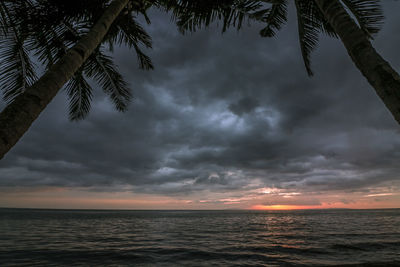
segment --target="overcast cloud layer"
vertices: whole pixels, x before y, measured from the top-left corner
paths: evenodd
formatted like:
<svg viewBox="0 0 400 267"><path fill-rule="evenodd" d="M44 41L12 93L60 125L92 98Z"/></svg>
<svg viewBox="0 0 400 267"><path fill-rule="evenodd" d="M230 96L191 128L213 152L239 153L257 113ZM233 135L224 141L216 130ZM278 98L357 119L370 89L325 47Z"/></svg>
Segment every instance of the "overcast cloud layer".
<svg viewBox="0 0 400 267"><path fill-rule="evenodd" d="M190 194L213 194L270 188L302 194L322 194L327 191L371 193L373 188L384 188L385 192L399 192L400 154L400 128L373 90L351 62L340 41L322 37L318 50L313 55L314 78L308 78L301 59L297 37L294 10L290 9L290 23L273 39L262 39L258 34L260 26L246 27L241 32L231 31L222 35L216 27L184 36L180 35L167 16L158 12L151 13L152 23L147 28L154 41L154 50L148 51L154 62L156 70L149 72L138 70L135 54L123 47L115 51L116 62L133 88L134 99L127 113L118 113L100 91L95 95L90 116L85 120L77 123L68 121L66 97L62 93L56 98L24 137L0 163L0 187L7 192L20 187L36 188L52 186L107 191L130 190L134 192L190 198ZM374 46L396 69L400 71L400 31L399 2L385 0L384 6L387 19L383 29L374 42Z"/></svg>

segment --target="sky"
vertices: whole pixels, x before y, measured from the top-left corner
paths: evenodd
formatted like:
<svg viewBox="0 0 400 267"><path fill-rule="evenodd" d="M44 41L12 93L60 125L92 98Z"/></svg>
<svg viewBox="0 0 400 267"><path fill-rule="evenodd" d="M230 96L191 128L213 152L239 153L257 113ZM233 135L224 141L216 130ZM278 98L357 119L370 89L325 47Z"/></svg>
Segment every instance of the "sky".
<svg viewBox="0 0 400 267"><path fill-rule="evenodd" d="M179 33L168 15L157 11L150 11L151 25L144 26L153 39L153 49L146 51L151 57L156 68L152 71L139 70L134 52L125 47L118 47L113 55L122 73L131 86L134 98L126 113L118 113L107 98L99 89L95 93L90 114L84 121L72 122L68 121L68 102L64 91L58 95L19 142L0 162L0 207L110 209L279 209L364 208L400 208L400 128L371 87L354 66L340 41L322 36L318 48L312 55L312 67L315 74L311 79L307 76L301 57L298 41L295 13L291 5L288 24L273 39L259 37L260 25L245 26L241 31L231 30L223 34L217 25L184 36ZM400 1L385 0L383 4L386 19L383 28L373 42L375 49L400 72L400 18L398 14Z"/></svg>

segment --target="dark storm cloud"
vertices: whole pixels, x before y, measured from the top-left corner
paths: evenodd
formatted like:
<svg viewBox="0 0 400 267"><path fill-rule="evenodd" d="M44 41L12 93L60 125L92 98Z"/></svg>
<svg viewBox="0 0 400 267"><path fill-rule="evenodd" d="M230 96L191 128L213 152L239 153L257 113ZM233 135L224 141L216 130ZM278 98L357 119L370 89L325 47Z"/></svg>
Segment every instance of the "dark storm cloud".
<svg viewBox="0 0 400 267"><path fill-rule="evenodd" d="M244 97L237 102L229 105L229 110L233 113L238 116L240 116L244 114L249 113L254 110L255 110L255 108L259 106L259 102L255 99L250 97Z"/></svg>
<svg viewBox="0 0 400 267"><path fill-rule="evenodd" d="M400 129L372 89L351 62L340 42L322 37L319 49L313 55L313 67L316 74L312 79L307 77L299 52L294 13L292 9L289 24L273 39L263 39L258 36L259 24L239 32L229 31L223 35L214 27L184 36L180 35L164 13L152 12L153 22L148 29L154 40L154 49L149 52L156 66L155 71L147 72L138 70L134 55L124 47L114 53L121 70L133 89L134 99L127 113L117 113L101 93L95 96L90 116L83 122L68 122L66 97L59 95L19 143L0 163L0 186L48 186L97 187L112 191L119 190L128 184L135 192L182 194L204 190L218 192L250 189L264 186L312 192L332 190L361 190L382 184L398 183L400 151ZM374 43L378 49L396 68L400 69L400 57L396 48L400 42L397 34L400 21L395 12L400 6L398 2L387 1L384 6L388 19L384 28Z"/></svg>

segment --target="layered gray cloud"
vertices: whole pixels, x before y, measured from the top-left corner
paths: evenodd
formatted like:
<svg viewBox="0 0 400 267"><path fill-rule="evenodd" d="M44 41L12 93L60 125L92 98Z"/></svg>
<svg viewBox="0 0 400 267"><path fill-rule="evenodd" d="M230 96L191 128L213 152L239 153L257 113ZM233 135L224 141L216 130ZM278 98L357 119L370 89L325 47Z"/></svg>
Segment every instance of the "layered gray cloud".
<svg viewBox="0 0 400 267"><path fill-rule="evenodd" d="M294 13L292 9L289 24L273 39L264 39L258 36L259 25L243 28L240 32L230 31L222 35L216 26L185 36L180 35L167 15L154 11L151 15L153 23L147 28L154 40L154 49L149 52L157 68L150 72L138 70L134 54L124 47L117 49L114 55L122 73L133 89L134 98L127 113L117 113L102 93L95 94L90 116L82 122L68 122L66 96L60 93L23 138L0 163L0 186L10 191L14 187L58 186L98 188L115 191L128 187L133 191L169 195L189 194L196 191L223 192L265 187L272 187L307 192L338 190L349 192L367 190L372 187L383 185L398 187L399 183L400 137L399 127L372 89L353 64L339 41L322 37L319 49L313 55L314 78L307 77L299 50ZM400 4L394 1L385 1L386 24L374 42L376 49L400 71L400 56L398 52L400 19L396 14Z"/></svg>

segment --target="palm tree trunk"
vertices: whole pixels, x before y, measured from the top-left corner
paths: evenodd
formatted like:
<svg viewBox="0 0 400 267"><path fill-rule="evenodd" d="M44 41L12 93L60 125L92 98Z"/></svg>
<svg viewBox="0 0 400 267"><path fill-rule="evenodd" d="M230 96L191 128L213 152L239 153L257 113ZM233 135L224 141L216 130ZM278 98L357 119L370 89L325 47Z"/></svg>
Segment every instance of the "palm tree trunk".
<svg viewBox="0 0 400 267"><path fill-rule="evenodd" d="M326 18L339 36L353 61L358 68L375 90L386 106L392 114L397 122L400 123L400 76L376 51L364 33L350 16L345 9L339 0L314 0Z"/></svg>
<svg viewBox="0 0 400 267"><path fill-rule="evenodd" d="M114 0L93 27L86 35L81 38L77 44L73 47L56 63L34 84L19 96L0 113L0 159L12 148L56 95L63 86L74 74L100 44L113 22L130 0Z"/></svg>

